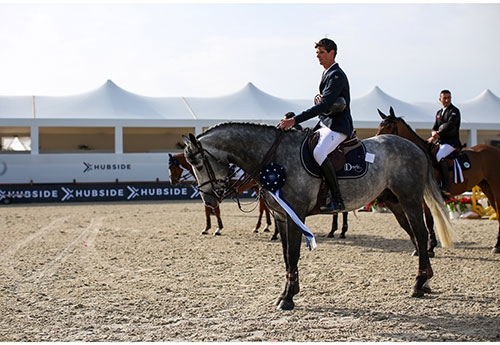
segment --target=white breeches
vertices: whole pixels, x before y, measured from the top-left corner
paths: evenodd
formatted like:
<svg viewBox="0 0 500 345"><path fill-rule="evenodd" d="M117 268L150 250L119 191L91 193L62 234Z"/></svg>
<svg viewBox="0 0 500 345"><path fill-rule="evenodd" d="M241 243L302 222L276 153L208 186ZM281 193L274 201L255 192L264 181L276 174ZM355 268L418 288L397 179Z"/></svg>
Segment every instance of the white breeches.
<svg viewBox="0 0 500 345"><path fill-rule="evenodd" d="M440 143L439 148L436 154L436 159L438 163L439 161L447 156L455 150L455 148L448 144L441 144Z"/></svg>
<svg viewBox="0 0 500 345"><path fill-rule="evenodd" d="M314 159L320 166L324 161L329 153L336 149L339 144L347 138L345 134L333 131L321 123L321 127L315 132L319 132L319 138L318 143L313 152Z"/></svg>

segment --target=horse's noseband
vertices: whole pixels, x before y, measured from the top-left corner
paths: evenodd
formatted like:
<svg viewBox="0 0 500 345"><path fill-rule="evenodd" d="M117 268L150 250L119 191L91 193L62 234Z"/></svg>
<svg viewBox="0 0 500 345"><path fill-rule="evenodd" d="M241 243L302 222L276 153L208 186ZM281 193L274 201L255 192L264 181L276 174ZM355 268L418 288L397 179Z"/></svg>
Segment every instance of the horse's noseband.
<svg viewBox="0 0 500 345"><path fill-rule="evenodd" d="M220 203L224 199L227 193L225 192L228 188L230 179L228 175L224 179L220 179L216 177L215 172L208 158L208 156L212 157L217 163L223 164L223 162L218 159L212 154L207 150L202 147L201 142L197 141L196 144L197 151L195 152L191 151L190 155L194 157L199 154L201 155L203 167L207 170L209 180L200 184L198 181L197 189L199 190L206 185L210 183L211 189L209 192L202 192L216 198ZM217 184L222 185L222 187L217 188Z"/></svg>

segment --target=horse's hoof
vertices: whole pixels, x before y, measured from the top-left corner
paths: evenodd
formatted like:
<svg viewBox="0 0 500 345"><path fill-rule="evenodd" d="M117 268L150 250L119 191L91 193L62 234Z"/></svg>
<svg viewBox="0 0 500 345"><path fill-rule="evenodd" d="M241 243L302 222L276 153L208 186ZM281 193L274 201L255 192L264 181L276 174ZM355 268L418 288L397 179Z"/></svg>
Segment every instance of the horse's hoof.
<svg viewBox="0 0 500 345"><path fill-rule="evenodd" d="M263 231L263 232L268 233L271 231L267 228L266 227Z"/></svg>
<svg viewBox="0 0 500 345"><path fill-rule="evenodd" d="M278 240L278 236L274 235L271 237L271 241L275 241Z"/></svg>
<svg viewBox="0 0 500 345"><path fill-rule="evenodd" d="M347 236L343 233L341 233L340 237L341 239L345 239L346 237Z"/></svg>
<svg viewBox="0 0 500 345"><path fill-rule="evenodd" d="M433 251L428 251L428 257L430 258L434 258L435 256L435 252Z"/></svg>
<svg viewBox="0 0 500 345"><path fill-rule="evenodd" d="M334 234L335 233L332 232L328 233L327 238L334 238Z"/></svg>
<svg viewBox="0 0 500 345"><path fill-rule="evenodd" d="M492 251L493 254L500 254L500 247L494 247Z"/></svg>
<svg viewBox="0 0 500 345"><path fill-rule="evenodd" d="M411 297L420 298L424 297L425 293L424 290L414 289L413 293L412 293Z"/></svg>
<svg viewBox="0 0 500 345"><path fill-rule="evenodd" d="M432 291L430 287L429 286L425 286L425 284L422 288L422 291L425 293L431 293Z"/></svg>
<svg viewBox="0 0 500 345"><path fill-rule="evenodd" d="M294 302L292 301L288 301L284 299L281 299L281 300L277 306L277 310L293 310L294 308Z"/></svg>
<svg viewBox="0 0 500 345"><path fill-rule="evenodd" d="M258 233L259 232L257 228L254 228L253 231L253 233Z"/></svg>
<svg viewBox="0 0 500 345"><path fill-rule="evenodd" d="M206 235L209 233L207 232L209 231L205 230L201 232L201 235Z"/></svg>
<svg viewBox="0 0 500 345"><path fill-rule="evenodd" d="M218 231L215 231L213 235L216 236L221 236L221 234L220 230L216 230Z"/></svg>

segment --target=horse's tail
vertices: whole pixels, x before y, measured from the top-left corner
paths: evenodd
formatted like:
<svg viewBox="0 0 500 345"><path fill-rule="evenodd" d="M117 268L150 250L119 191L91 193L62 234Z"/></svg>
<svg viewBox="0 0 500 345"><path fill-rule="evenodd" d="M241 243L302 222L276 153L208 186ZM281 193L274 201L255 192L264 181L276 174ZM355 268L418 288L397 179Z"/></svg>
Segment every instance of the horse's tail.
<svg viewBox="0 0 500 345"><path fill-rule="evenodd" d="M432 166L429 161L428 168L428 173L427 182L424 191L424 200L431 212L435 222L438 236L443 247L454 247L455 236L452 230L451 223L448 216L448 213L445 207L445 203L438 185L435 179L434 172Z"/></svg>

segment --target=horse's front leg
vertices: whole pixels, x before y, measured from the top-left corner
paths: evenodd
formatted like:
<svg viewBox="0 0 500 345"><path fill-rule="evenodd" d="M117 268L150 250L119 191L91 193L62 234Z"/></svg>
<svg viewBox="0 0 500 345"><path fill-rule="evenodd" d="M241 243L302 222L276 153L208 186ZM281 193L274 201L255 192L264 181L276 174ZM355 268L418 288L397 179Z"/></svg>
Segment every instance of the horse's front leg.
<svg viewBox="0 0 500 345"><path fill-rule="evenodd" d="M204 206L206 222L206 225L204 229L201 233L203 235L204 235L208 234L208 230L211 228L211 218L212 208L208 206Z"/></svg>
<svg viewBox="0 0 500 345"><path fill-rule="evenodd" d="M257 233L261 226L262 216L263 218L264 207L263 209L264 202L263 198L259 198L259 214L257 222L253 230L254 233Z"/></svg>
<svg viewBox="0 0 500 345"><path fill-rule="evenodd" d="M286 264L286 280L285 289L277 301L277 309L282 310L292 310L294 307L293 297L300 292L299 282L298 263L300 255L300 251L302 236L301 232L292 220L288 219L288 222L280 223L280 234L282 239L284 259ZM275 219L276 224L280 222ZM285 228L283 232L281 226Z"/></svg>
<svg viewBox="0 0 500 345"><path fill-rule="evenodd" d="M269 228L272 224L271 216L270 211L265 202L262 198L261 200L261 206L264 212L265 212L266 222L266 227L264 230L264 232L270 232L270 230Z"/></svg>
<svg viewBox="0 0 500 345"><path fill-rule="evenodd" d="M223 223L222 223L220 207L218 206L214 208L214 212L217 220L218 226L218 227L214 233L214 235L221 235L221 231L223 228Z"/></svg>

